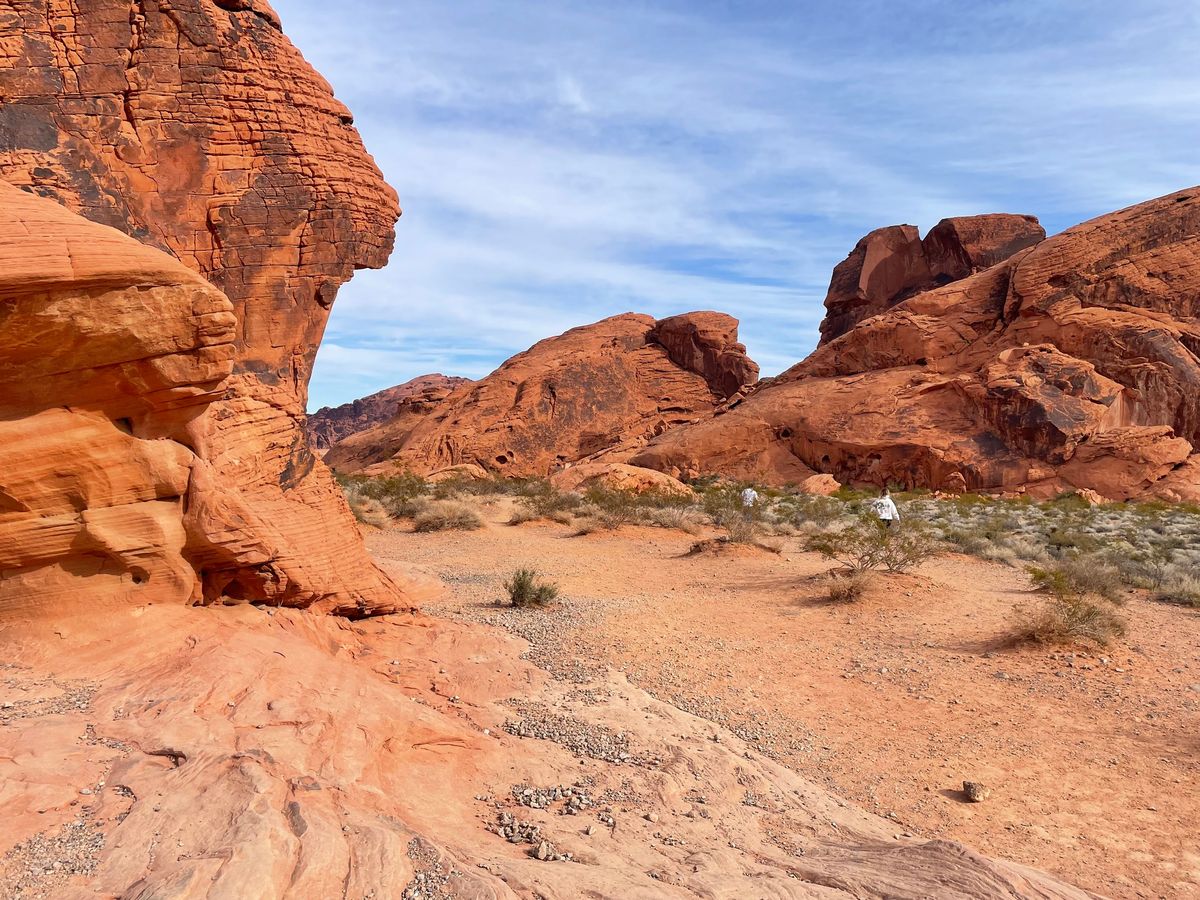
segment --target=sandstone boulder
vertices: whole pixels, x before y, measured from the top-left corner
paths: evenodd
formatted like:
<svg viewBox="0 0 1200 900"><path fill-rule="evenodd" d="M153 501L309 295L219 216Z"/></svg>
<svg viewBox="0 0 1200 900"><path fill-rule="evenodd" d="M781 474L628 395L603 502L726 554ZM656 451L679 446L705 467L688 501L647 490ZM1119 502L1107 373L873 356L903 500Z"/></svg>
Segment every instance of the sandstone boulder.
<svg viewBox="0 0 1200 900"><path fill-rule="evenodd" d="M1024 490L1038 497L1083 488L1117 500L1162 492L1176 497L1188 494L1187 473L1200 433L1200 189L1191 189L1092 220L1018 252L996 265L945 286L917 293L856 323L834 340L842 312L831 307L825 343L803 362L765 384L721 415L660 436L629 456L628 462L665 471L708 472L796 484L816 470L844 482L895 483L946 490ZM909 237L890 233L879 238L909 246L905 259L916 258ZM874 243L860 244L863 265ZM905 280L896 276L880 297Z"/></svg>
<svg viewBox="0 0 1200 900"><path fill-rule="evenodd" d="M630 492L639 494L654 493L693 499L695 492L677 479L659 471L617 463L584 463L563 470L552 476L551 482L557 489L565 491L582 492L593 486L598 486L611 490Z"/></svg>
<svg viewBox="0 0 1200 900"><path fill-rule="evenodd" d="M737 321L721 313L697 312L661 320L633 313L616 316L540 342L512 358L483 380L459 387L428 416L402 415L332 446L324 461L339 472L384 473L407 469L424 474L466 463L505 476L543 476L627 442L638 442L710 415L728 396L757 378L757 368L737 342Z"/></svg>
<svg viewBox="0 0 1200 900"><path fill-rule="evenodd" d="M827 314L821 326L821 344L826 343L844 334L859 322L885 311L917 293L964 278L979 270L996 264L1045 238L1045 233L1035 217L1006 214L989 214L944 219L922 240L916 227L911 225L890 226L873 231L861 239L849 256L834 269L825 303Z"/></svg>
<svg viewBox="0 0 1200 900"><path fill-rule="evenodd" d="M221 365L233 365L217 396L191 422L185 447L208 465L192 469L192 487L205 499L190 506L189 552L206 595L359 613L396 608L406 602L395 584L368 561L340 491L309 449L302 424L313 358L338 288L358 268L384 265L391 248L398 202L359 140L351 115L281 32L279 19L263 0L174 0L169 4L82 0L71 4L9 4L0 33L0 178L165 252L215 286L232 304L237 327L211 325L212 334L230 329ZM4 400L31 412L38 403L104 405L122 383L129 397L175 388L183 377L139 383L136 358L156 330L175 329L176 356L192 346L185 315L164 309L161 290L182 291L177 273L162 284L139 270L145 259L127 250L115 258L114 285L148 292L143 308L129 302L123 318L97 308L73 330L60 319L53 388L34 401L7 392ZM84 456L39 419L39 453L58 457L80 479L100 479L114 451ZM88 368L95 341L129 344L128 372ZM4 319L0 324L9 347L37 340L29 321ZM33 265L15 287L35 306L45 278ZM98 288L69 283L64 290L87 293ZM72 255L87 253L83 240L69 244ZM90 491L75 500L87 512ZM163 314L161 324L140 320ZM167 490L146 485L141 494Z"/></svg>

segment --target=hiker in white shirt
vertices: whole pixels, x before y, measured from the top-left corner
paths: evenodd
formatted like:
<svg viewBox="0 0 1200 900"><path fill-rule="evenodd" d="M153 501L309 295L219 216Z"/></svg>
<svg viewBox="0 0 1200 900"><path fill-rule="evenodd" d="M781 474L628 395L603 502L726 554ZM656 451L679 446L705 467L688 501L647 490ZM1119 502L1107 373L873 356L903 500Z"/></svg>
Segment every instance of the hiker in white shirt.
<svg viewBox="0 0 1200 900"><path fill-rule="evenodd" d="M896 505L890 495L890 491L885 487L881 495L873 504L874 511L883 525L889 529L900 520L900 514Z"/></svg>
<svg viewBox="0 0 1200 900"><path fill-rule="evenodd" d="M741 493L741 500L743 509L743 513L746 518L751 518L754 508L758 501L759 496L753 488L748 486Z"/></svg>

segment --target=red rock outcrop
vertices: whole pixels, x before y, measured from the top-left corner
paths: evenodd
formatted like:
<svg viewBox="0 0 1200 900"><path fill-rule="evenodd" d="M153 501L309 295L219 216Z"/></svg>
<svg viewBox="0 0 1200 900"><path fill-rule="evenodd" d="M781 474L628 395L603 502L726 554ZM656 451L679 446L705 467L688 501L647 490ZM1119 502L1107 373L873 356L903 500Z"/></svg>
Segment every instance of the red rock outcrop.
<svg viewBox="0 0 1200 900"><path fill-rule="evenodd" d="M72 4L8 3L0 12L0 178L171 254L228 296L237 318L233 336L233 368L219 396L191 426L191 447L208 465L192 471L192 489L205 499L187 508L194 523L189 551L208 599L225 596L357 613L394 608L404 601L396 586L367 560L339 492L325 469L315 463L303 430L307 385L316 348L338 288L359 267L381 266L390 252L398 203L352 128L352 117L281 32L278 18L264 0L81 1ZM56 403L91 384L91 373L78 367L70 354L92 336L100 313L64 336L55 356L68 381ZM92 472L97 461L78 454L65 437L59 446L44 438L44 450L82 472ZM118 284L141 286L137 272L124 272Z"/></svg>
<svg viewBox="0 0 1200 900"><path fill-rule="evenodd" d="M662 436L628 461L672 473L721 472L782 483L799 481L816 470L841 480L969 490L1027 490L1040 496L1083 487L1115 500L1156 493L1177 498L1188 496L1192 454L1200 437L1200 194L1200 187L1141 204L1074 227L973 276L913 296L858 324L715 418Z"/></svg>
<svg viewBox="0 0 1200 900"><path fill-rule="evenodd" d="M409 410L423 414L430 412L459 386L469 383L469 379L438 374L427 374L401 384L336 407L324 407L307 417L307 430L313 446L318 450L327 449L338 441L386 421Z"/></svg>
<svg viewBox="0 0 1200 900"><path fill-rule="evenodd" d="M834 269L825 303L827 314L821 326L821 344L826 343L844 334L860 321L883 312L917 293L964 278L981 269L987 268L1044 239L1046 234L1035 217L1009 214L987 214L943 219L921 240L917 227L910 225L896 225L874 230L861 239L847 258Z"/></svg>
<svg viewBox="0 0 1200 900"><path fill-rule="evenodd" d="M737 341L737 321L721 313L699 312L660 321L630 312L544 340L510 359L488 377L458 389L430 415L403 414L379 427L356 434L332 447L324 460L337 471L376 473L408 469L422 475L470 463L490 472L515 476L543 476L623 442L645 438L709 415L720 403L757 378L757 368Z"/></svg>

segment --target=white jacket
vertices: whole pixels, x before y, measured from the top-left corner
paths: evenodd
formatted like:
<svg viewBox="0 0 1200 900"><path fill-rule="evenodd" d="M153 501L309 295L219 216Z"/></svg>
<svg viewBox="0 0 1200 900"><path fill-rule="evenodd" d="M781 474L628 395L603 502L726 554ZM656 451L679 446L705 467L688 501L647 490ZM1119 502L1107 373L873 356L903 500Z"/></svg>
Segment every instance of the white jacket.
<svg viewBox="0 0 1200 900"><path fill-rule="evenodd" d="M874 508L877 515L882 521L900 520L900 514L893 500L890 496L878 498L874 502Z"/></svg>

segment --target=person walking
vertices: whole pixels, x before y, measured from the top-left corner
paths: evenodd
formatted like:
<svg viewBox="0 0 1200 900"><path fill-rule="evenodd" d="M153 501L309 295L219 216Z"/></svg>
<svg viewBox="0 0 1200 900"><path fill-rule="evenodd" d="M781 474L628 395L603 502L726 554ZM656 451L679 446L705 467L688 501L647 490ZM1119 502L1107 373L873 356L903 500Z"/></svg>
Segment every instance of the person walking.
<svg viewBox="0 0 1200 900"><path fill-rule="evenodd" d="M747 519L752 518L754 509L759 499L759 495L751 486L747 486L741 493L741 499L743 512L743 516Z"/></svg>
<svg viewBox="0 0 1200 900"><path fill-rule="evenodd" d="M880 496L873 504L874 511L883 526L891 529L900 519L900 514L888 488L884 487Z"/></svg>

